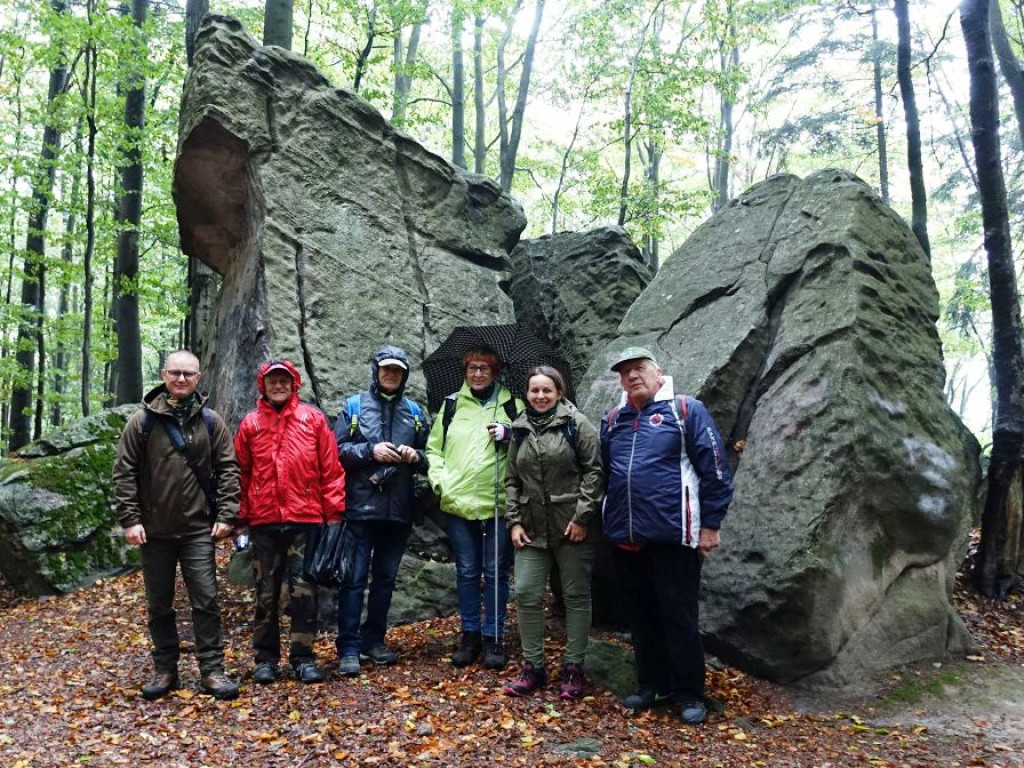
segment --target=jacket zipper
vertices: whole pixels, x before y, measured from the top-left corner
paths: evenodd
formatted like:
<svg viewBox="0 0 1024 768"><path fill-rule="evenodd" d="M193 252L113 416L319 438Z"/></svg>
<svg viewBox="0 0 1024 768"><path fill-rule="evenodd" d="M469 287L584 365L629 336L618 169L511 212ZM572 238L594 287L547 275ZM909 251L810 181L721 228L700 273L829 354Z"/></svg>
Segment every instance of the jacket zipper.
<svg viewBox="0 0 1024 768"><path fill-rule="evenodd" d="M635 453L635 448L639 425L639 414L633 419L633 432L629 463L627 474L627 503L629 527L629 535L630 543L634 543L633 526L632 485L632 471Z"/></svg>

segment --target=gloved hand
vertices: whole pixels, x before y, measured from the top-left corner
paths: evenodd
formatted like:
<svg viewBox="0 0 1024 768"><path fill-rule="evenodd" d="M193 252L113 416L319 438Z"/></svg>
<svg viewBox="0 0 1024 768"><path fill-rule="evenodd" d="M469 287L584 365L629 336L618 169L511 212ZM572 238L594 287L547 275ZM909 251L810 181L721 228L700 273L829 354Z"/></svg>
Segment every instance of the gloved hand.
<svg viewBox="0 0 1024 768"><path fill-rule="evenodd" d="M509 425L496 422L491 422L487 428L492 438L495 442L502 443L507 442L511 436L511 426Z"/></svg>

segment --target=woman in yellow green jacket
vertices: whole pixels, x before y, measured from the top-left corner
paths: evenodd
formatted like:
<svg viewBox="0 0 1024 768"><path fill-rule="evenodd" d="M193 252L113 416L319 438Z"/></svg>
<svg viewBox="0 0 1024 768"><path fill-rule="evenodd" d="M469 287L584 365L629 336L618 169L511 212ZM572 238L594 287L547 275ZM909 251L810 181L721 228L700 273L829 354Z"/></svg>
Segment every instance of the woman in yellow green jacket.
<svg viewBox="0 0 1024 768"><path fill-rule="evenodd" d="M456 564L456 591L462 631L460 644L451 660L457 668L472 664L483 650L485 668L500 669L508 662L502 639L506 617L512 549L503 517L505 501L504 484L505 459L513 418L524 408L511 392L496 381L502 365L492 350L480 349L468 352L462 360L465 382L460 390L447 398L441 413L436 414L427 444L428 476L433 491L438 494Z"/></svg>

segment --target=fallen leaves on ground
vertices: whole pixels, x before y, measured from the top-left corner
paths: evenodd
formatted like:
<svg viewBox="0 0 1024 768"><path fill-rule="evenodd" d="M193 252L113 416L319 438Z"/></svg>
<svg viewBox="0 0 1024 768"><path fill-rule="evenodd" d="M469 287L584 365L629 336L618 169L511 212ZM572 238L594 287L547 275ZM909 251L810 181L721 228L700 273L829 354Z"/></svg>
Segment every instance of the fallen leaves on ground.
<svg viewBox="0 0 1024 768"><path fill-rule="evenodd" d="M228 703L197 693L186 597L179 582L177 609L183 632L182 689L158 702L143 701L137 691L151 676L141 577L138 573L105 581L68 597L21 600L0 588L0 765L15 768L50 766L291 766L574 766L628 768L643 766L842 768L849 766L1013 766L1018 757L975 739L934 737L928 727L915 723L877 725L862 713L796 711L783 689L717 663L710 667L708 693L721 706L703 727L684 727L673 709L630 715L609 692L591 688L584 702L566 703L557 698L557 681L536 696L517 700L503 695L500 688L515 672L452 668L449 660L458 630L456 619L434 620L391 630L389 641L402 652L400 664L389 668L365 667L360 678L331 677L324 685L304 686L290 675L267 687L252 684L249 644L253 603L247 591L227 584L222 597L229 669L242 678L242 696ZM1019 602L982 601L959 589L958 606L980 645L978 663L1021 663L1024 658ZM318 657L327 670L337 665L332 636L322 635L317 642ZM559 639L549 647L549 668L557 669Z"/></svg>

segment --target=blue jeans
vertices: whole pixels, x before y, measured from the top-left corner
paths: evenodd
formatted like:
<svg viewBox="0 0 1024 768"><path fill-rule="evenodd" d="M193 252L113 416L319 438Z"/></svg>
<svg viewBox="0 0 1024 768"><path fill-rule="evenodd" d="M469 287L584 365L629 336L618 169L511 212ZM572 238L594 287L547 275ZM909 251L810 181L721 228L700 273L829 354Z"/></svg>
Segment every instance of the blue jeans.
<svg viewBox="0 0 1024 768"><path fill-rule="evenodd" d="M495 638L502 636L507 613L509 578L513 549L504 518L474 521L446 514L446 529L455 558L457 587L456 592L462 632L481 632L485 636ZM483 605L484 620L481 627L481 601Z"/></svg>
<svg viewBox="0 0 1024 768"><path fill-rule="evenodd" d="M384 643L389 611L397 574L411 530L410 526L381 521L348 521L347 525L356 543L353 566L353 575L350 585L339 590L338 611L338 635L336 643L339 656L357 655L362 651ZM360 628L364 594L369 583L366 619Z"/></svg>

